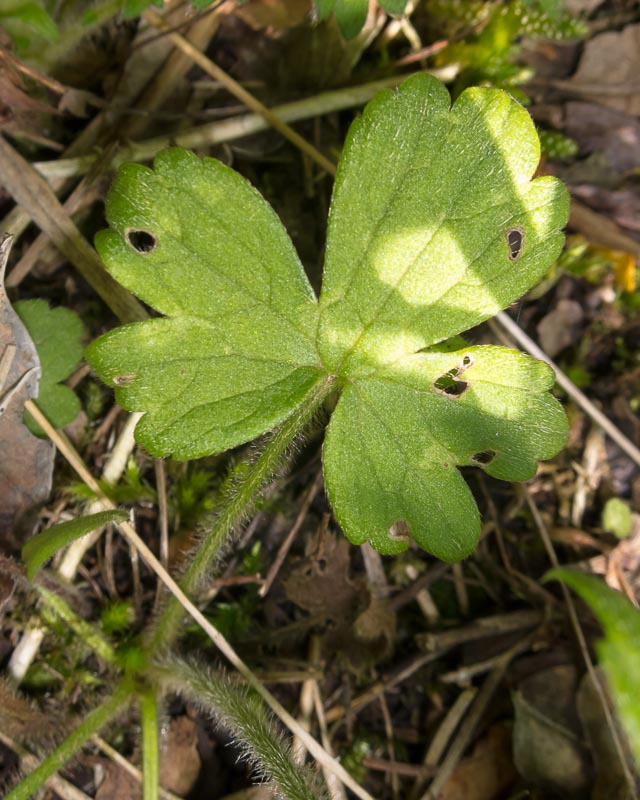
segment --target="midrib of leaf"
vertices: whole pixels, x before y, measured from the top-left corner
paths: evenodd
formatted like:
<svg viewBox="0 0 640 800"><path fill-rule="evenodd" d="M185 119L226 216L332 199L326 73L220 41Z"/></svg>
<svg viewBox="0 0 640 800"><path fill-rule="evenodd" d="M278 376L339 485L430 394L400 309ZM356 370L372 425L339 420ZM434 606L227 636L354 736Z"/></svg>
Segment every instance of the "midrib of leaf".
<svg viewBox="0 0 640 800"><path fill-rule="evenodd" d="M407 157L406 163L401 173L398 173L396 184L392 190L381 214L371 227L371 231L366 245L351 271L347 282L340 295L331 301L330 305L341 302L345 299L365 261L373 240L379 231L380 227L388 215L391 207L398 195L404 187L405 179L412 169L411 153L420 143L426 131L420 129L418 133L416 144L412 148L406 147ZM450 124L437 155L441 152L451 131L452 123L450 119ZM434 169L437 165L437 157L431 162ZM431 175L431 169L428 169L427 176Z"/></svg>
<svg viewBox="0 0 640 800"><path fill-rule="evenodd" d="M366 247L352 270L347 283L341 295L332 303L341 301L345 299L352 285L366 258L373 240L379 231L380 227L388 215L391 206L396 200L398 195L404 188L406 176L414 170L411 160L408 160L404 169L399 177L396 185L393 189L381 215L374 223ZM450 106L447 116L448 126L445 131L443 125L443 137L437 150L431 157L430 167L425 174L425 180L432 178L433 170L439 165L438 160L447 143L457 121L454 117L453 106ZM411 148L407 147L406 151L411 159L412 151L417 148L426 132L422 127L418 132L417 141ZM483 117L480 111L476 114L475 119Z"/></svg>
<svg viewBox="0 0 640 800"><path fill-rule="evenodd" d="M255 294L251 287L234 274L227 271L224 264L216 264L216 271L227 283L242 290L258 303L271 309L271 299L274 275L263 262L260 253L255 251L249 244L224 223L214 210L212 216L216 223L224 232L225 236L232 240L259 265L269 284L268 295L266 300ZM168 237L195 257L201 265L209 266L208 259L201 253L194 249L183 240L169 234ZM299 333L312 344L315 351L316 339L298 326L286 313L287 309L278 309L279 314ZM307 290L305 299L317 308L318 300L304 272L304 268L300 264L305 279L302 283ZM177 186L175 191L186 196L189 201L194 195ZM293 256L299 261L299 257L292 244ZM169 187L170 191L175 189ZM187 314L191 313L186 309Z"/></svg>
<svg viewBox="0 0 640 800"><path fill-rule="evenodd" d="M467 186L466 182L461 182L459 189L450 207L442 213L441 217L428 240L398 278L394 284L389 285L389 289L368 323L363 324L363 328L349 351L346 352L336 371L339 375L346 363L357 349L361 341L376 323L390 300L408 277L440 231L445 223L451 220L452 215L465 193ZM384 214L376 221L374 231L369 238L367 247L350 276L349 281L340 299L335 301L345 300L355 278L355 274L360 270L368 252L374 237L389 212L392 200L396 198L403 184L395 187L390 200L386 205ZM471 260L465 269L460 280L453 285L446 288L443 292L429 307L437 305L462 282L462 278L467 274L472 264L486 252L487 247L483 253ZM448 111L449 124L437 154L432 160L432 164L437 165L438 157L447 144L454 126L453 111ZM511 115L511 108L508 106L507 113L502 116L499 130L495 135L497 140ZM408 319L413 320L417 314L425 312L425 307L413 309ZM476 164L481 165L490 155L480 159ZM477 112L475 119L481 118L484 114ZM403 178L411 170L407 168L403 173ZM427 172L427 176L431 176L432 171L431 167ZM422 137L422 130L418 137L418 142ZM485 207L480 213L487 212ZM496 240L492 239L491 244Z"/></svg>

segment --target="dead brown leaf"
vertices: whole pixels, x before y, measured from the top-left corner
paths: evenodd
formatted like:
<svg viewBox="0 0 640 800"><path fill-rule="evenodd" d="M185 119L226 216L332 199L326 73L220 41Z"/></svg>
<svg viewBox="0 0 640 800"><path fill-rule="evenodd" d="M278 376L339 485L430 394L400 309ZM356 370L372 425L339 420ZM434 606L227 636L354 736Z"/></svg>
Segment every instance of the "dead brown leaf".
<svg viewBox="0 0 640 800"><path fill-rule="evenodd" d="M438 796L438 800L496 800L504 795L513 785L518 777L513 763L511 749L512 736L510 726L499 723L490 728L484 737L479 740L471 754L460 762Z"/></svg>
<svg viewBox="0 0 640 800"><path fill-rule="evenodd" d="M171 720L168 733L164 742L160 766L160 783L166 789L180 796L186 796L193 787L198 777L201 767L201 761L197 746L197 734L196 723L187 716L181 716Z"/></svg>
<svg viewBox="0 0 640 800"><path fill-rule="evenodd" d="M583 156L596 152L603 154L611 167L621 173L635 169L640 163L640 119L595 103L575 102L568 102L565 109L565 133L576 141Z"/></svg>
<svg viewBox="0 0 640 800"><path fill-rule="evenodd" d="M46 102L30 96L27 91L24 81L18 70L0 48L0 129L16 137L22 137L56 150L63 150L62 146L41 134L48 115L60 113L55 107Z"/></svg>
<svg viewBox="0 0 640 800"><path fill-rule="evenodd" d="M579 66L570 83L576 91L595 100L603 106L632 115L640 115L640 24L626 26L621 32L610 31L597 35L587 42Z"/></svg>
<svg viewBox="0 0 640 800"><path fill-rule="evenodd" d="M575 301L567 299L561 299L553 310L548 313L537 325L537 330L539 337L540 345L550 358L554 358L563 350L573 345L578 341L584 318L584 313L580 304Z"/></svg>
<svg viewBox="0 0 640 800"><path fill-rule="evenodd" d="M142 790L140 782L131 775L121 766L107 759L95 759L96 765L102 768L104 776L99 786L95 795L95 800L137 800L141 800L142 796Z"/></svg>
<svg viewBox="0 0 640 800"><path fill-rule="evenodd" d="M14 549L20 544L18 531L28 514L47 499L51 488L54 453L53 445L49 441L35 437L23 423L24 402L37 396L40 366L36 350L24 326L11 307L4 288L4 276L11 240L9 236L0 243L0 542Z"/></svg>
<svg viewBox="0 0 640 800"><path fill-rule="evenodd" d="M377 663L390 654L395 636L396 615L390 610L386 599L371 592L365 581L351 578L350 573L350 546L346 539L328 534L310 538L306 557L293 566L283 584L289 599L301 608L311 613L317 621L318 616L331 624L322 638L322 650L325 657L332 659L340 655L357 673L372 663Z"/></svg>
<svg viewBox="0 0 640 800"><path fill-rule="evenodd" d="M363 603L364 586L352 580L350 576L350 547L345 538L327 534L309 539L306 556L293 566L283 584L288 598L298 606L314 615L321 615L335 622L347 620L352 622L366 606L366 597Z"/></svg>
<svg viewBox="0 0 640 800"><path fill-rule="evenodd" d="M575 706L575 700L578 682L577 673L573 666L560 665L538 672L522 682L513 697L515 716L513 739L514 762L520 774L529 782L545 791L567 797L584 797L591 782L590 760L582 740L582 731Z"/></svg>

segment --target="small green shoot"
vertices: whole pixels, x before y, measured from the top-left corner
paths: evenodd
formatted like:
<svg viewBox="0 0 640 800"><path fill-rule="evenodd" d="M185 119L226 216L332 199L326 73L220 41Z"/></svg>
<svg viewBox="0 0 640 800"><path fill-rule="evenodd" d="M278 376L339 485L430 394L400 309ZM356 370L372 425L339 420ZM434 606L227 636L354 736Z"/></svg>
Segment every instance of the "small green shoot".
<svg viewBox="0 0 640 800"><path fill-rule="evenodd" d="M26 542L22 549L22 558L26 565L28 578L31 580L46 561L61 549L77 539L109 523L128 519L129 512L121 510L108 510L72 520L51 527L36 535Z"/></svg>
<svg viewBox="0 0 640 800"><path fill-rule="evenodd" d="M596 646L599 659L607 674L618 710L637 763L640 765L640 678L638 671L640 660L640 612L620 593L611 589L599 578L560 567L547 573L546 578L561 580L575 590L590 607L602 626L605 636Z"/></svg>
<svg viewBox="0 0 640 800"><path fill-rule="evenodd" d="M330 212L322 293L316 299L292 244L274 211L242 177L212 158L203 160L181 149L167 149L156 158L153 170L132 163L121 168L107 201L109 230L99 233L96 244L111 275L164 317L115 329L90 345L86 357L126 409L146 411L135 435L151 454L191 460L245 443L292 418L311 396L331 388L340 396L328 428L323 455L325 482L337 519L352 543L369 542L382 553L401 553L412 539L421 547L448 562L464 558L474 549L480 532L479 510L457 467L475 466L500 479L525 480L535 474L538 459L549 459L563 447L568 429L563 409L549 392L555 378L549 366L502 346L465 346L459 335L508 306L545 275L561 250L569 200L562 183L551 177L532 179L541 154L535 128L527 112L502 90L468 89L452 106L445 86L428 75L409 78L398 90L381 92L352 126L338 170ZM454 348L441 344L456 336Z"/></svg>
<svg viewBox="0 0 640 800"><path fill-rule="evenodd" d="M632 533L633 527L633 516L629 505L619 498L615 497L609 499L605 505L602 516L602 527L619 538L626 538Z"/></svg>
<svg viewBox="0 0 640 800"><path fill-rule="evenodd" d="M40 361L42 373L39 385L39 394L36 403L40 409L55 427L60 428L72 421L81 409L80 401L74 392L62 383L77 367L83 356L83 326L77 315L69 309L59 307L52 310L44 299L37 299L17 302L13 307L27 329L36 347ZM27 414L24 419L29 428L38 435L45 435L38 424Z"/></svg>

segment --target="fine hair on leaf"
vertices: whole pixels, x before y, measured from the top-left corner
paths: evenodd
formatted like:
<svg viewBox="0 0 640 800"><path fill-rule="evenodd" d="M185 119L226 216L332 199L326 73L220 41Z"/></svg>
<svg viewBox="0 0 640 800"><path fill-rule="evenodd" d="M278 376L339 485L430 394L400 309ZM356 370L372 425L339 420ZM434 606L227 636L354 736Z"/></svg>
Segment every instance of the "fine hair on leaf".
<svg viewBox="0 0 640 800"><path fill-rule="evenodd" d="M151 669L167 691L174 691L212 717L217 723L231 733L260 780L270 782L279 800L325 800L325 795L314 772L307 768L296 765L292 759L291 748L276 727L261 699L247 687L240 685L223 672L212 669L194 660L186 660L173 655L159 660Z"/></svg>

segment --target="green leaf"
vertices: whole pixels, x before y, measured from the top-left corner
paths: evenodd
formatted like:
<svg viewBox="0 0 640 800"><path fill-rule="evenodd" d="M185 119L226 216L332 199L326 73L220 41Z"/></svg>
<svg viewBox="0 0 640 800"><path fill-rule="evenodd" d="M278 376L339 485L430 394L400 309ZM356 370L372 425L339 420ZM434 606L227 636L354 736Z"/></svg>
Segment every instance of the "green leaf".
<svg viewBox="0 0 640 800"><path fill-rule="evenodd" d="M81 409L80 401L71 389L61 384L77 367L82 358L83 348L82 342L83 328L81 321L72 310L61 307L51 309L44 299L18 301L14 307L29 333L36 347L41 364L42 373L39 385L37 405L56 429L62 427L73 420ZM44 435L43 431L31 416L26 413L24 422L36 435Z"/></svg>
<svg viewBox="0 0 640 800"><path fill-rule="evenodd" d="M154 170L130 164L121 170L108 199L107 214L112 229L99 235L97 245L111 274L166 318L127 326L107 334L89 348L88 358L126 409L146 411L136 438L152 453L191 459L243 443L285 420L318 382L332 376L340 396L328 430L323 457L328 493L339 522L352 542L369 541L385 554L406 549L409 535L421 546L447 561L462 558L474 548L479 532L479 512L458 467L476 465L500 479L523 480L533 476L538 459L551 457L562 447L568 429L563 411L549 392L554 380L550 368L520 353L497 347L468 347L459 335L517 299L547 272L561 248L568 211L567 192L555 178L532 179L540 154L534 125L525 110L502 91L482 89L466 90L451 109L447 89L434 78L420 75L375 98L349 132L332 199L322 293L317 303L286 233L272 210L243 179L217 162L172 149L157 157Z"/></svg>
<svg viewBox="0 0 640 800"><path fill-rule="evenodd" d="M636 761L640 766L640 705L638 701L640 694L640 676L637 669L640 659L640 612L620 593L609 588L601 579L567 569L561 568L549 571L544 578L561 580L574 589L591 608L603 627L605 638L599 641L596 647L600 662L607 673L619 714L628 736Z"/></svg>
<svg viewBox="0 0 640 800"><path fill-rule="evenodd" d="M329 16L334 9L337 0L315 0L314 4L318 19L321 21L329 17Z"/></svg>
<svg viewBox="0 0 640 800"><path fill-rule="evenodd" d="M188 459L224 451L268 431L288 416L322 375L314 340L318 305L292 244L273 210L243 178L214 159L202 160L184 150L170 149L157 156L153 171L138 165L126 165L119 173L107 202L107 217L113 230L100 232L95 242L112 276L148 304L168 317L130 325L112 332L91 344L86 357L105 381L115 387L117 400L126 409L147 411L136 431L137 439L150 453Z"/></svg>
<svg viewBox="0 0 640 800"><path fill-rule="evenodd" d="M14 21L22 23L34 31L50 41L57 41L59 38L59 33L56 25L52 18L41 5L35 2L20 3L16 4L9 2L6 7L0 8L0 19L5 19L10 23Z"/></svg>
<svg viewBox="0 0 640 800"><path fill-rule="evenodd" d="M538 139L527 112L500 90L467 90L451 109L448 91L435 79L420 75L405 82L399 91L380 94L351 129L339 169L330 213L318 346L327 368L342 376L347 386L330 422L324 453L325 481L337 518L351 542L368 541L385 554L405 550L409 534L419 545L447 561L457 560L472 551L480 531L476 505L456 466L475 465L502 479L525 480L535 473L537 459L552 457L563 445L568 431L564 412L548 391L554 383L551 369L527 356L501 348L467 348L453 353L444 341L483 321L518 297L546 273L561 247L568 211L567 192L556 179L530 180L539 159ZM390 147L401 131L402 141Z"/></svg>
<svg viewBox="0 0 640 800"><path fill-rule="evenodd" d="M404 12L407 4L407 0L379 0L379 5L387 12L392 15L401 16Z"/></svg>
<svg viewBox="0 0 640 800"><path fill-rule="evenodd" d="M609 499L606 503L602 516L602 525L604 529L613 533L619 538L626 538L631 534L633 527L633 517L629 505L619 498L614 497Z"/></svg>
<svg viewBox="0 0 640 800"><path fill-rule="evenodd" d="M421 75L408 79L397 92L383 91L368 105L361 119L352 125L338 171L329 220L324 280L320 302L321 313L319 350L327 367L342 375L366 374L408 352L415 352L476 326L518 298L544 275L561 250L568 211L568 194L560 182L550 176L530 181L541 155L534 125L526 110L500 90L474 89L465 90L451 109L448 90L433 77Z"/></svg>
<svg viewBox="0 0 640 800"><path fill-rule="evenodd" d="M133 18L141 15L145 9L152 5L156 7L162 7L162 0L124 0L123 5L123 16L126 18Z"/></svg>
<svg viewBox="0 0 640 800"><path fill-rule="evenodd" d="M335 0L335 13L339 28L345 39L351 39L358 35L362 29L367 19L369 4L369 0Z"/></svg>
<svg viewBox="0 0 640 800"><path fill-rule="evenodd" d="M77 539L111 522L126 520L129 515L127 511L119 510L109 510L79 518L53 526L36 535L26 542L22 549L22 557L26 565L28 578L31 580L42 565L58 551Z"/></svg>
<svg viewBox="0 0 640 800"><path fill-rule="evenodd" d="M567 421L561 406L548 392L555 379L551 368L518 352L499 347L481 346L454 352L425 352L405 357L375 375L355 381L345 389L329 424L323 455L325 479L329 498L344 532L353 543L360 544L367 540L382 553L396 553L406 549L409 533L419 546L446 561L457 561L473 551L481 529L474 498L456 466L478 466L498 479L525 480L535 474L538 459L549 458L563 446L567 433Z"/></svg>

